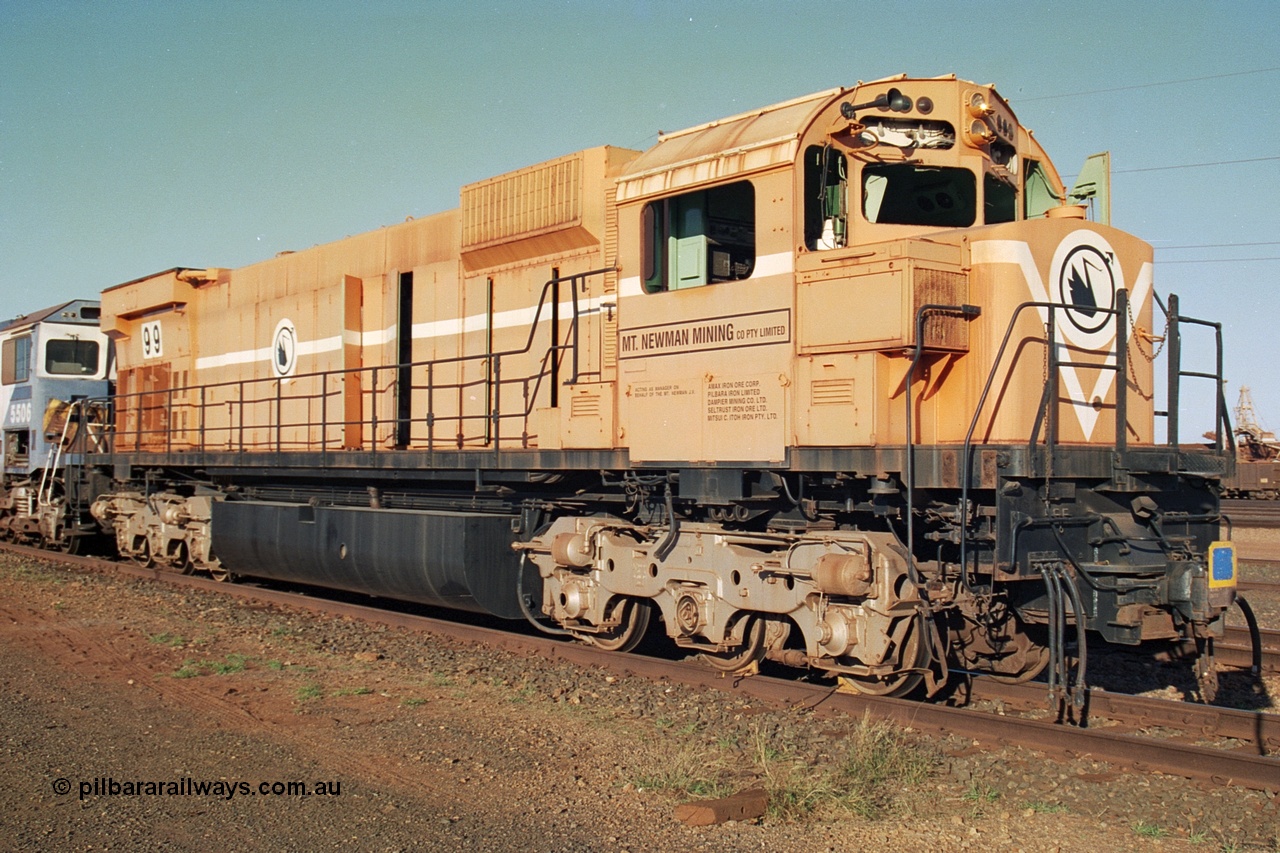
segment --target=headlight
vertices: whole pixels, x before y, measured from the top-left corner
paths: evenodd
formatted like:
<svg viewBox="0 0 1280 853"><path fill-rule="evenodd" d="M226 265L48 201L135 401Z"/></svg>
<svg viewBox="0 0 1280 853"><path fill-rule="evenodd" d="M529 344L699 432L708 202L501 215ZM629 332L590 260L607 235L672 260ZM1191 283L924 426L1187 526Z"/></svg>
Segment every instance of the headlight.
<svg viewBox="0 0 1280 853"><path fill-rule="evenodd" d="M968 111L973 118L980 119L992 113L994 109L988 104L984 95L980 92L973 92L968 99Z"/></svg>
<svg viewBox="0 0 1280 853"><path fill-rule="evenodd" d="M992 141L996 137L994 132L983 120L974 120L969 127L966 136L966 140L968 144L974 147L983 147Z"/></svg>

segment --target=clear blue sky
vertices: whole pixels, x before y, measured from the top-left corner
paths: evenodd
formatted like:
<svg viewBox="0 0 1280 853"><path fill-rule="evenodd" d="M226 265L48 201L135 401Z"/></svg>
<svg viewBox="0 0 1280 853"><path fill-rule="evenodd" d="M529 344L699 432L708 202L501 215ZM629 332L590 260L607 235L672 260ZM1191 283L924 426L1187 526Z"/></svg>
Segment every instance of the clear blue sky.
<svg viewBox="0 0 1280 853"><path fill-rule="evenodd" d="M13 316L172 266L235 266L455 206L460 184L597 144L648 147L659 129L675 129L827 88L904 72L994 82L1067 176L1097 150L1113 152L1113 222L1156 245L1158 292L1179 292L1185 312L1223 321L1227 335L1228 404L1247 383L1266 425L1280 430L1279 322L1280 260L1280 11L1274 2L1000 3L918 0L910 3L622 2L283 2L95 2L0 0L0 316ZM1211 416L1184 412L1187 438L1211 425ZM1192 343L1192 354L1207 358L1212 350Z"/></svg>

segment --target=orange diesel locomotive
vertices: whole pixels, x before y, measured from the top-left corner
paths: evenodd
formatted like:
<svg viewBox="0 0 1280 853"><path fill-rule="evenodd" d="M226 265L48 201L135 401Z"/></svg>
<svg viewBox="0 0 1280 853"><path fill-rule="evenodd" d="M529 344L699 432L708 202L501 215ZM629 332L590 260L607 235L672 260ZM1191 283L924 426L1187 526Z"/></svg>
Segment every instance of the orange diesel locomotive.
<svg viewBox="0 0 1280 853"><path fill-rule="evenodd" d="M1192 321L1155 295L1151 246L1106 224L1105 181L1093 181L1098 222L1088 219L1036 140L993 88L948 77L889 79L830 90L666 135L647 151L594 148L461 188L460 208L232 270L177 268L104 291L101 327L117 344L118 374L110 451L89 455L83 476L98 484L92 512L127 556L172 567L300 581L521 618L608 649L630 649L658 617L670 640L728 671L746 670L764 657L832 672L863 692L897 694L942 682L949 664L1019 680L1043 671L1064 698L1082 683L1086 630L1118 644L1179 637L1198 646L1203 689L1213 691L1212 640L1236 592L1233 548L1219 539L1218 483L1230 456L1222 443L1199 453L1178 446L1178 382L1194 372L1180 364L1180 337ZM1157 328L1169 338L1170 367L1158 377L1149 357ZM1168 417L1167 440L1156 443L1156 417ZM1156 382L1170 405L1156 411Z"/></svg>

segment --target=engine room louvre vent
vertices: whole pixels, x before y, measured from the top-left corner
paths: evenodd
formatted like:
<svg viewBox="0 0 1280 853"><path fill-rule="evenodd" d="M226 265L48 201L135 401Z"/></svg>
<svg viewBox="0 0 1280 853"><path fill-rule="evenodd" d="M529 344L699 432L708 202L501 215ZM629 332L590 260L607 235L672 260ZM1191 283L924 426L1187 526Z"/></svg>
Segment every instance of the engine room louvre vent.
<svg viewBox="0 0 1280 853"><path fill-rule="evenodd" d="M462 248L464 252L498 243L536 235L579 224L582 217L582 159L580 155L571 155L464 187L461 192Z"/></svg>
<svg viewBox="0 0 1280 853"><path fill-rule="evenodd" d="M830 405L854 405L854 381L850 378L844 379L831 379L813 380L811 384L811 405L815 406Z"/></svg>
<svg viewBox="0 0 1280 853"><path fill-rule="evenodd" d="M613 379L617 363L617 316L615 311L610 308L605 311L602 342L602 365L606 372L603 379ZM618 209L615 203L616 189L611 191L605 214L605 249L607 258L617 258L619 241ZM617 299L618 272L615 264L613 269L605 274L603 286L606 301L616 307Z"/></svg>
<svg viewBox="0 0 1280 853"><path fill-rule="evenodd" d="M942 305L960 305L968 302L968 277L966 273L916 267L913 271L914 304L918 307L929 304ZM969 347L969 324L965 317L945 314L933 314L925 317L924 330L924 348L958 351L967 351Z"/></svg>
<svg viewBox="0 0 1280 853"><path fill-rule="evenodd" d="M576 394L571 397L570 404L570 418L597 418L600 414L600 394Z"/></svg>

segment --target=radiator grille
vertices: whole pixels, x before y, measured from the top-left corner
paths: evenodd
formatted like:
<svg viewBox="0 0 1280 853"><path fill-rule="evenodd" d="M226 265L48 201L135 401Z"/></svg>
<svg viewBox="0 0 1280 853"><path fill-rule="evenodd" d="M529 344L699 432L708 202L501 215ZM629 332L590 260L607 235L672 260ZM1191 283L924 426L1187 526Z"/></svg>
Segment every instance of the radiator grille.
<svg viewBox="0 0 1280 853"><path fill-rule="evenodd" d="M966 273L923 268L916 268L913 273L913 287L914 303L917 308L929 304L956 305L964 304L968 299L967 287L968 277ZM965 318L956 315L935 313L926 317L924 325L924 344L925 348L967 351L969 347L969 324Z"/></svg>
<svg viewBox="0 0 1280 853"><path fill-rule="evenodd" d="M582 160L574 155L465 187L461 192L462 247L464 251L482 247L501 241L516 239L562 228L579 222L582 215Z"/></svg>

